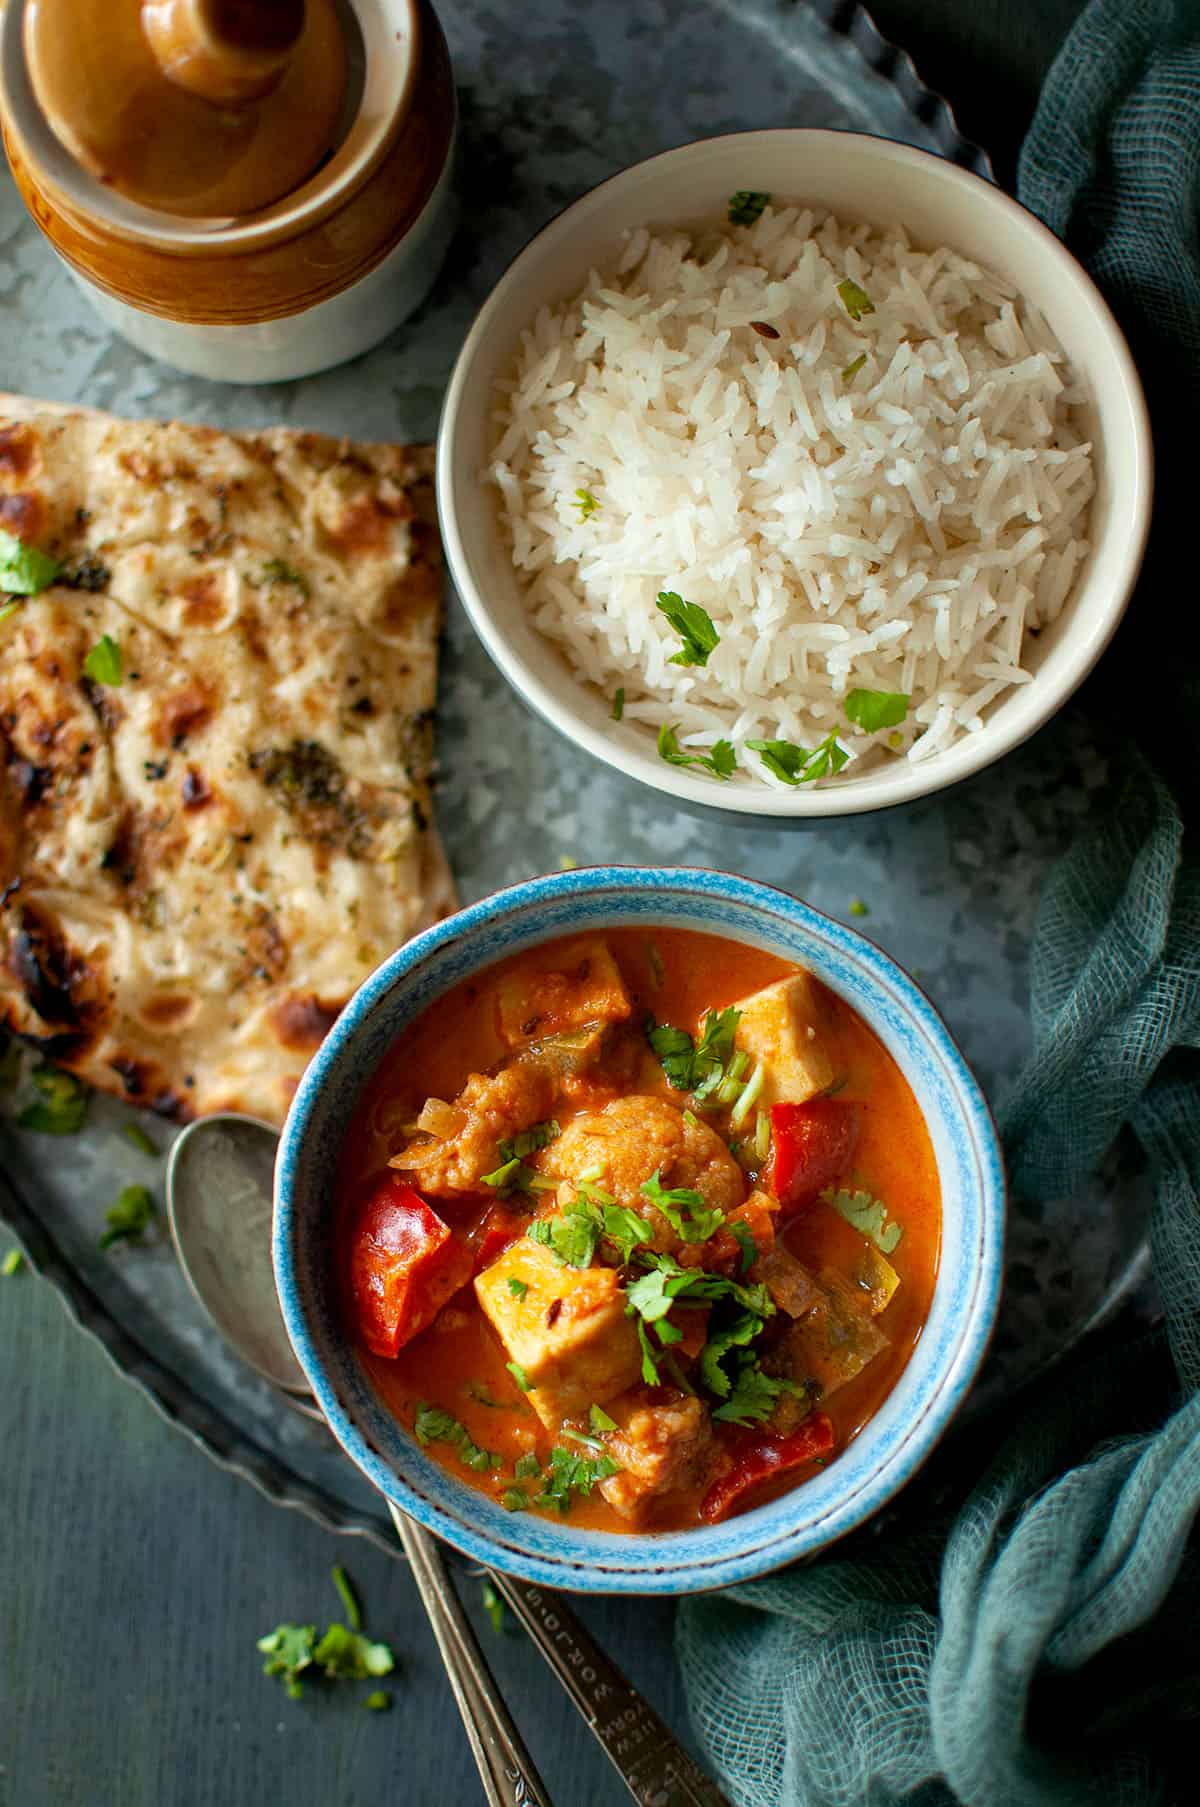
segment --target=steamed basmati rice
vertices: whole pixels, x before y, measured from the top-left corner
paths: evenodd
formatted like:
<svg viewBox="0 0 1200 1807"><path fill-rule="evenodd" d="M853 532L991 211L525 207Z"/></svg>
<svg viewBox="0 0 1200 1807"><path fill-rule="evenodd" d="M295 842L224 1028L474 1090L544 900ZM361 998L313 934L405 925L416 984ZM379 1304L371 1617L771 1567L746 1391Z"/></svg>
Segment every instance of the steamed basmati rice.
<svg viewBox="0 0 1200 1807"><path fill-rule="evenodd" d="M812 746L834 731L853 760L926 759L980 727L990 704L1032 676L1022 663L1030 638L1064 608L1084 559L1094 465L1073 416L1083 399L1050 328L1004 281L948 249L916 250L903 232L848 224L805 209L767 207L752 227L629 233L613 263L567 305L542 311L524 338L514 378L501 384L492 466L516 566L535 625L560 647L578 675L610 696L623 688L625 722L677 724L682 746L700 751L722 736L736 746L740 780L781 784L744 745L756 737ZM704 667L670 664L681 643L654 601L666 589L706 609L721 637ZM846 723L842 699L855 687L910 696L905 722L870 736ZM837 289L848 278L865 290L874 309L854 321Z"/></svg>

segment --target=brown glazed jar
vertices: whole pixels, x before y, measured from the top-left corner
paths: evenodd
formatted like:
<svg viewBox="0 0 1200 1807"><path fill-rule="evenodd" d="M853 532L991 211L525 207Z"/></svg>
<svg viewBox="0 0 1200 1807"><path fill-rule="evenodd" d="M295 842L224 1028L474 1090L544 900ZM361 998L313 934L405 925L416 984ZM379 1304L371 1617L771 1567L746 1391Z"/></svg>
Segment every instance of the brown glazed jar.
<svg viewBox="0 0 1200 1807"><path fill-rule="evenodd" d="M143 0L138 23L139 0L92 0L107 21L118 8L131 9L121 50L149 61L148 42L162 61L144 76L149 141L162 123L158 104L164 94L184 152L152 169L136 133L131 151L114 136L99 150L69 57L48 70L39 42L56 50L62 34L48 29L56 0L9 0L0 11L0 121L15 181L35 221L109 325L143 351L193 374L233 382L271 382L307 375L359 354L384 337L421 302L440 266L454 226L451 172L455 127L454 85L445 41L429 0L354 0L318 20L316 0L294 2L305 29L344 33L345 51L327 36L304 58L285 49L263 60L262 97L231 99L204 58L178 56L178 31L155 40L148 21L153 14L237 15L240 8L212 0ZM127 133L136 108L112 106L97 127ZM297 185L264 203L263 189L288 178L289 158L299 158ZM183 63L196 87L181 94L175 71ZM250 200L248 211L218 211L231 196ZM87 30L73 0L57 0Z"/></svg>

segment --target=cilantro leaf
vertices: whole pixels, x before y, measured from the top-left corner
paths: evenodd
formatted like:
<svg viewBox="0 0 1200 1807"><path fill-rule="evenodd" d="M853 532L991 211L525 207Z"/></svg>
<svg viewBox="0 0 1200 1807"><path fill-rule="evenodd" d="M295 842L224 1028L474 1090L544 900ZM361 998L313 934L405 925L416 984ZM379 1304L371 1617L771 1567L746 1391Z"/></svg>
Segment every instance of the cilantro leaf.
<svg viewBox="0 0 1200 1807"><path fill-rule="evenodd" d="M347 1620L352 1630L357 1631L362 1630L362 1617L360 1604L347 1572L341 1565L335 1565L330 1572L333 1583L342 1601Z"/></svg>
<svg viewBox="0 0 1200 1807"><path fill-rule="evenodd" d="M875 311L875 306L864 289L852 279L847 278L837 283L837 292L850 318L856 321Z"/></svg>
<svg viewBox="0 0 1200 1807"><path fill-rule="evenodd" d="M519 1301L525 1298L528 1291L528 1283L515 1276L509 1276L507 1280L508 1289L511 1295Z"/></svg>
<svg viewBox="0 0 1200 1807"><path fill-rule="evenodd" d="M578 508L581 522L587 520L600 506L599 502L591 492L583 488L575 489L575 499L573 506Z"/></svg>
<svg viewBox="0 0 1200 1807"><path fill-rule="evenodd" d="M294 587L306 598L311 594L311 588L308 578L279 558L274 558L265 562L260 573L261 581L267 584L286 584Z"/></svg>
<svg viewBox="0 0 1200 1807"><path fill-rule="evenodd" d="M482 1182L503 1196L515 1190L530 1192L545 1189L549 1184L537 1171L525 1164L525 1157L540 1150L561 1133L558 1121L549 1120L535 1124L515 1137L502 1140L498 1143L499 1166L492 1172L482 1176Z"/></svg>
<svg viewBox="0 0 1200 1807"><path fill-rule="evenodd" d="M869 733L897 725L905 720L910 700L908 693L893 693L857 688L848 693L844 701L844 711L847 719Z"/></svg>
<svg viewBox="0 0 1200 1807"><path fill-rule="evenodd" d="M95 683L108 687L119 687L123 679L123 665L120 647L108 634L104 634L86 655L83 664L84 674Z"/></svg>
<svg viewBox="0 0 1200 1807"><path fill-rule="evenodd" d="M685 1031L668 1024L657 1024L651 1015L645 1019L644 1028L649 1044L663 1066L665 1075L674 1090L694 1091L699 1102L717 1088L724 1076L725 1065L732 1055L734 1037L740 1013L732 1006L721 1012L708 1011L698 1042Z"/></svg>
<svg viewBox="0 0 1200 1807"><path fill-rule="evenodd" d="M31 1082L40 1095L39 1100L22 1111L17 1120L20 1127L40 1133L58 1135L74 1134L82 1127L87 1109L87 1092L81 1082L72 1075L48 1064L42 1064L31 1073Z"/></svg>
<svg viewBox="0 0 1200 1807"><path fill-rule="evenodd" d="M710 1336L701 1352L700 1371L704 1383L711 1392L722 1398L728 1397L732 1391L732 1382L722 1365L723 1358L733 1349L748 1346L763 1329L763 1319L754 1312L744 1311L730 1323Z"/></svg>
<svg viewBox="0 0 1200 1807"><path fill-rule="evenodd" d="M499 1466L499 1459L490 1452L476 1445L464 1425L446 1410L418 1401L414 1422L414 1433L422 1446L435 1442L445 1442L456 1448L463 1464L475 1472L482 1473Z"/></svg>
<svg viewBox="0 0 1200 1807"><path fill-rule="evenodd" d="M8 531L0 530L0 591L12 594L35 595L54 583L62 568L59 562L37 548L24 543Z"/></svg>
<svg viewBox="0 0 1200 1807"><path fill-rule="evenodd" d="M491 1624L493 1632L499 1635L505 1630L505 1605L490 1579L485 1578L482 1583L481 1602Z"/></svg>
<svg viewBox="0 0 1200 1807"><path fill-rule="evenodd" d="M623 685L615 691L610 712L611 719L615 722L619 722L623 719L625 700L625 691Z"/></svg>
<svg viewBox="0 0 1200 1807"><path fill-rule="evenodd" d="M635 1311L644 1322L654 1322L666 1316L673 1304L673 1295L667 1291L669 1275L659 1268L654 1268L631 1281L626 1290L627 1307Z"/></svg>
<svg viewBox="0 0 1200 1807"><path fill-rule="evenodd" d="M590 1458L556 1445L550 1452L549 1467L542 1491L535 1496L534 1503L544 1508L555 1507L565 1516L577 1495L588 1496L598 1482L619 1472L619 1465L608 1455Z"/></svg>
<svg viewBox="0 0 1200 1807"><path fill-rule="evenodd" d="M653 1231L645 1219L633 1209L612 1204L602 1206L603 1226L603 1239L614 1246L624 1265L629 1262L635 1248L651 1242L653 1238Z"/></svg>
<svg viewBox="0 0 1200 1807"><path fill-rule="evenodd" d="M679 634L683 644L681 650L672 656L668 662L683 666L705 666L711 653L719 643L720 637L710 617L703 608L684 599L677 593L664 591L657 594L656 606L665 616L670 626Z"/></svg>
<svg viewBox="0 0 1200 1807"><path fill-rule="evenodd" d="M256 1647L267 1659L263 1665L263 1673L268 1676L281 1675L290 1698L302 1697L303 1689L298 1677L312 1665L316 1641L316 1625L299 1626L286 1623L257 1640Z"/></svg>
<svg viewBox="0 0 1200 1807"><path fill-rule="evenodd" d="M379 1711L387 1710L391 1704L391 1695L383 1690L374 1690L364 1698L362 1705L368 1710Z"/></svg>
<svg viewBox="0 0 1200 1807"><path fill-rule="evenodd" d="M523 1366L515 1360L509 1360L505 1365L515 1381L519 1389L524 1393L532 1391L533 1387Z"/></svg>
<svg viewBox="0 0 1200 1807"><path fill-rule="evenodd" d="M541 1465L536 1454L532 1451L527 1451L520 1456L514 1465L514 1477L519 1480L537 1477L541 1472Z"/></svg>
<svg viewBox="0 0 1200 1807"><path fill-rule="evenodd" d="M105 1215L107 1227L99 1239L100 1249L106 1249L122 1239L140 1241L156 1213L156 1207L152 1195L144 1185L131 1185L123 1189Z"/></svg>
<svg viewBox="0 0 1200 1807"><path fill-rule="evenodd" d="M743 1220L735 1220L730 1223L729 1228L739 1245L741 1252L741 1273L745 1275L758 1257L758 1245L747 1223Z"/></svg>
<svg viewBox="0 0 1200 1807"><path fill-rule="evenodd" d="M336 1622L330 1624L312 1652L312 1659L330 1679L360 1680L390 1674L395 1666L393 1652L386 1644L371 1641L364 1635Z"/></svg>
<svg viewBox="0 0 1200 1807"><path fill-rule="evenodd" d="M809 1387L784 1377L774 1377L767 1374L751 1354L740 1358L730 1395L713 1412L713 1419L745 1426L768 1421L773 1412L778 1398L785 1393L804 1398L809 1394Z"/></svg>
<svg viewBox="0 0 1200 1807"><path fill-rule="evenodd" d="M695 1047L694 1040L688 1032L668 1024L657 1024L652 1016L648 1016L644 1024L647 1041L662 1065L669 1083L675 1090L686 1091L691 1089Z"/></svg>
<svg viewBox="0 0 1200 1807"><path fill-rule="evenodd" d="M852 1191L827 1188L819 1194L822 1200L833 1208L856 1230L865 1236L885 1255L891 1255L903 1237L903 1226L889 1219L886 1205L866 1191Z"/></svg>
<svg viewBox="0 0 1200 1807"><path fill-rule="evenodd" d="M736 191L729 199L727 216L730 223L746 226L751 225L757 221L771 198L770 192L750 191Z"/></svg>
<svg viewBox="0 0 1200 1807"><path fill-rule="evenodd" d="M596 1404L592 1404L589 1409L589 1422L593 1431L599 1433L616 1430L617 1426L614 1420Z"/></svg>
<svg viewBox="0 0 1200 1807"><path fill-rule="evenodd" d="M792 786L812 782L821 777L839 772L849 760L849 752L841 746L835 731L811 749L805 749L785 740L747 740L748 749L758 752L768 770L788 784Z"/></svg>
<svg viewBox="0 0 1200 1807"><path fill-rule="evenodd" d="M0 1276L6 1278L14 1276L23 1268L25 1261L22 1251L16 1246L7 1251L0 1264Z"/></svg>
<svg viewBox="0 0 1200 1807"><path fill-rule="evenodd" d="M505 1490L501 1496L501 1504L504 1509L511 1512L529 1509L531 1502L527 1493L521 1488L513 1487Z"/></svg>
<svg viewBox="0 0 1200 1807"><path fill-rule="evenodd" d="M724 1221L725 1215L719 1208L709 1207L703 1195L696 1190L685 1188L664 1189L661 1184L658 1170L641 1187L641 1192L662 1214L685 1242L705 1242Z"/></svg>
<svg viewBox="0 0 1200 1807"><path fill-rule="evenodd" d="M636 1326L642 1354L641 1372L643 1381L648 1385L658 1385L660 1377L654 1349L650 1343L645 1321L639 1316Z"/></svg>
<svg viewBox="0 0 1200 1807"><path fill-rule="evenodd" d="M686 752L678 745L677 724L665 724L660 728L657 740L658 755L667 762L680 767L694 766L707 771L719 779L724 780L732 776L737 764L733 746L728 740L720 739L714 742L709 752Z"/></svg>

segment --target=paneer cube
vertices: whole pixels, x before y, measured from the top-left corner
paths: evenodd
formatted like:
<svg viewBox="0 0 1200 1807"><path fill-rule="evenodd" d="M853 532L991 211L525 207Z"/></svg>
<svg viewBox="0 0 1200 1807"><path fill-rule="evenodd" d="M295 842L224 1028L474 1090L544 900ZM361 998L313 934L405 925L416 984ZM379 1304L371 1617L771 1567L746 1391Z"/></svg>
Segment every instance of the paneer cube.
<svg viewBox="0 0 1200 1807"><path fill-rule="evenodd" d="M608 945L598 936L571 941L554 952L553 965L511 975L499 986L497 1004L499 1033L509 1049L552 1037L579 1035L581 1045L609 1024L628 1019L633 1008L618 967Z"/></svg>
<svg viewBox="0 0 1200 1807"><path fill-rule="evenodd" d="M602 1481L599 1489L609 1504L626 1519L640 1519L672 1496L706 1485L721 1455L706 1406L696 1396L658 1404L647 1403L644 1396L638 1394L609 1406L609 1413L618 1427L605 1438L607 1452L621 1465L618 1473Z"/></svg>
<svg viewBox="0 0 1200 1807"><path fill-rule="evenodd" d="M741 1015L735 1033L735 1046L763 1066L764 1076L759 1102L764 1108L780 1102L801 1103L828 1088L837 1077L826 1046L829 1025L827 1005L818 982L805 971L775 983L736 1004Z"/></svg>
<svg viewBox="0 0 1200 1807"><path fill-rule="evenodd" d="M601 1405L635 1384L641 1373L640 1346L633 1320L625 1315L625 1296L614 1270L599 1266L582 1269L560 1264L550 1249L525 1238L509 1247L474 1283L479 1303L512 1360L523 1372L529 1387L529 1400L546 1426L555 1431L567 1416L586 1415L591 1404Z"/></svg>

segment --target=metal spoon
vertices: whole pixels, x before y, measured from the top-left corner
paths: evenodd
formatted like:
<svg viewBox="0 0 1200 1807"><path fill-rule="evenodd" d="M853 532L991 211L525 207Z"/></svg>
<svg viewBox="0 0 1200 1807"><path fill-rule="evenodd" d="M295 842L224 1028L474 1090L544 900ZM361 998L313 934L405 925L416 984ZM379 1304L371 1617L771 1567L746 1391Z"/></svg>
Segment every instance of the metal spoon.
<svg viewBox="0 0 1200 1807"><path fill-rule="evenodd" d="M227 1342L249 1365L288 1395L292 1404L320 1418L288 1339L276 1295L270 1247L276 1133L270 1125L236 1113L219 1113L191 1124L176 1140L166 1166L166 1211L180 1265L193 1292ZM489 1577L525 1627L634 1797L644 1807L729 1807L725 1797L677 1742L666 1725L597 1646L560 1596L515 1577L496 1574ZM507 1710L453 1585L436 1538L388 1502L442 1656L491 1807L551 1807L543 1783Z"/></svg>

